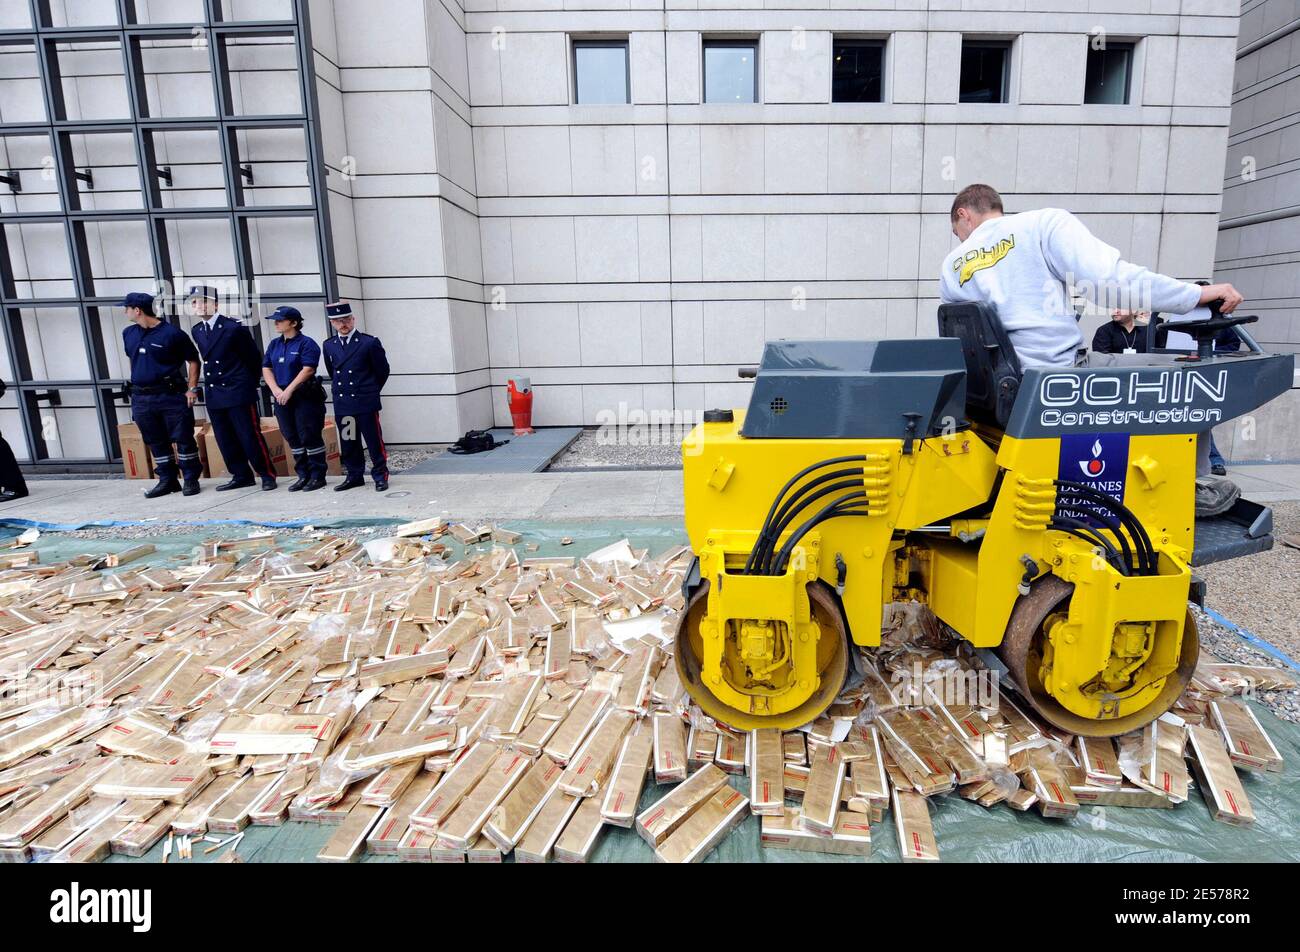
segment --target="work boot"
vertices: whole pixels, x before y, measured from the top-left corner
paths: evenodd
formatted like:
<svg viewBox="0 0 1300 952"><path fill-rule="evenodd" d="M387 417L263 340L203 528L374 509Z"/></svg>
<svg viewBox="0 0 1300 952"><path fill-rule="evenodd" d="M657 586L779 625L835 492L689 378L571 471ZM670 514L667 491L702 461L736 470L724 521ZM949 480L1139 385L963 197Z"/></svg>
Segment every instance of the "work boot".
<svg viewBox="0 0 1300 952"><path fill-rule="evenodd" d="M261 481L261 488L263 492L275 491L278 487L278 483L276 477L272 476L264 476Z"/></svg>
<svg viewBox="0 0 1300 952"><path fill-rule="evenodd" d="M1196 482L1196 504L1195 513L1197 518L1213 518L1227 513L1241 497L1240 488L1229 479L1210 477L1199 477Z"/></svg>
<svg viewBox="0 0 1300 952"><path fill-rule="evenodd" d="M183 495L187 497L198 496L201 492L201 484L196 480L192 480L185 483L183 491Z"/></svg>
<svg viewBox="0 0 1300 952"><path fill-rule="evenodd" d="M389 488L389 478L387 474L375 478L375 488L377 492L382 493L387 492Z"/></svg>
<svg viewBox="0 0 1300 952"><path fill-rule="evenodd" d="M254 487L256 483L252 478L244 480L233 480L218 487L216 491L220 493L234 491Z"/></svg>
<svg viewBox="0 0 1300 952"><path fill-rule="evenodd" d="M338 492L343 492L363 487L365 483L363 478L358 478L348 477L341 483L333 488Z"/></svg>
<svg viewBox="0 0 1300 952"><path fill-rule="evenodd" d="M312 479L304 486L302 491L308 493L315 492L325 488L327 484L326 480L322 479Z"/></svg>
<svg viewBox="0 0 1300 952"><path fill-rule="evenodd" d="M1212 475L1220 477L1227 477L1227 469L1225 464L1220 463L1212 465Z"/></svg>
<svg viewBox="0 0 1300 952"><path fill-rule="evenodd" d="M305 477L301 477L287 488L290 493L295 493L303 491L309 484L310 480Z"/></svg>
<svg viewBox="0 0 1300 952"><path fill-rule="evenodd" d="M182 491L182 487L179 481L174 480L162 480L151 490L145 494L145 498L151 500L164 497L168 495Z"/></svg>

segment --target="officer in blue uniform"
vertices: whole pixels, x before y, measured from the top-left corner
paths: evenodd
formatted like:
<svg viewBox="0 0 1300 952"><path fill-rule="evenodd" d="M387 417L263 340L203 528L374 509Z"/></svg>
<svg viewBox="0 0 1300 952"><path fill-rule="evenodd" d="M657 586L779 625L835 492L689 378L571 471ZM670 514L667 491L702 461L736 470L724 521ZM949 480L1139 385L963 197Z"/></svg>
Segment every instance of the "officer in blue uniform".
<svg viewBox="0 0 1300 952"><path fill-rule="evenodd" d="M1 433L0 435L0 503L7 503L28 497L29 493L26 482L12 449ZM4 397L7 391L7 385L0 380L0 398Z"/></svg>
<svg viewBox="0 0 1300 952"><path fill-rule="evenodd" d="M263 358L261 351L249 330L242 322L218 314L218 291L209 287L191 288L189 299L192 312L200 320L193 328L194 340L203 359L207 415L232 480L217 488L218 493L256 486L254 471L260 476L263 491L276 490L277 484L271 454L262 433L257 405Z"/></svg>
<svg viewBox="0 0 1300 952"><path fill-rule="evenodd" d="M134 323L123 331L125 353L130 363L132 417L152 455L159 482L156 487L145 494L149 500L178 492L190 497L199 494L202 464L195 436L195 419L193 407L198 395L200 357L191 339L176 326L156 317L154 296L132 292L123 302L127 317Z"/></svg>
<svg viewBox="0 0 1300 952"><path fill-rule="evenodd" d="M275 414L293 457L298 480L288 488L290 492L314 492L326 487L327 461L323 434L326 399L323 387L316 376L322 352L315 341L302 333L304 321L297 308L285 306L268 315L280 336L269 343L263 365L263 375L275 401Z"/></svg>
<svg viewBox="0 0 1300 952"><path fill-rule="evenodd" d="M340 492L364 486L365 462L362 442L368 447L372 463L372 476L378 493L389 489L389 471L380 418L382 389L390 377L390 367L382 344L376 337L357 331L355 318L350 304L341 302L325 307L336 336L326 341L323 350L325 365L332 382L335 416L339 433L342 462L346 472L345 481L334 488Z"/></svg>

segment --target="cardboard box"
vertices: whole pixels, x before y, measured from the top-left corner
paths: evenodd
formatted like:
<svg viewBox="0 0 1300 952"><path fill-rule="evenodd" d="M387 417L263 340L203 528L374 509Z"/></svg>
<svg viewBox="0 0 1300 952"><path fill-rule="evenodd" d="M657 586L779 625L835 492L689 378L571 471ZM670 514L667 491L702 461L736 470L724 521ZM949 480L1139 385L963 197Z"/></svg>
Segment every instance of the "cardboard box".
<svg viewBox="0 0 1300 952"><path fill-rule="evenodd" d="M271 457L273 470L277 476L288 476L292 474L293 461L289 453L278 423L274 418L263 418L260 422L263 437L266 441ZM229 477L230 473L209 422L201 427L200 454L207 462L207 475L213 478Z"/></svg>
<svg viewBox="0 0 1300 952"><path fill-rule="evenodd" d="M157 478L152 455L144 441L137 424L129 422L118 425L118 435L123 461L124 474L128 480L151 480ZM195 427L195 438L203 468L202 477L207 478L211 475L207 450L207 432L210 425L205 421Z"/></svg>

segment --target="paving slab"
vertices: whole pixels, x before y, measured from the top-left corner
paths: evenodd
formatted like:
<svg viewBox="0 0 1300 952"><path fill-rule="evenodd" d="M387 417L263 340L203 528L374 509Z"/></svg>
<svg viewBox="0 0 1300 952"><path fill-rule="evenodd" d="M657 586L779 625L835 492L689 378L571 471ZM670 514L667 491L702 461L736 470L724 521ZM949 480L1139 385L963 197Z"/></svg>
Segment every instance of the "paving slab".
<svg viewBox="0 0 1300 952"><path fill-rule="evenodd" d="M584 430L576 428L545 428L526 436L516 437L511 429L497 429L490 431L496 442L507 444L487 452L465 456L453 454L449 450L408 470L406 475L439 475L472 474L484 475L541 473L580 438Z"/></svg>

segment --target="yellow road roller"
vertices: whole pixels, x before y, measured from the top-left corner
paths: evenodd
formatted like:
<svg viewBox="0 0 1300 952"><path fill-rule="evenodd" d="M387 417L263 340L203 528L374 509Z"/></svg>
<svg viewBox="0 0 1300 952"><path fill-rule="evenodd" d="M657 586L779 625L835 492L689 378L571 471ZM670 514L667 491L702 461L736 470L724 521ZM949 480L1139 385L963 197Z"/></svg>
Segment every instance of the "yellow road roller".
<svg viewBox="0 0 1300 952"><path fill-rule="evenodd" d="M1213 339L1256 318L1214 318L1176 325L1197 341L1196 353L1157 352L1116 366L1022 369L996 313L982 304L941 306L937 339L864 341L780 341L767 344L760 368L740 371L755 380L748 411L711 410L683 446L686 525L697 559L688 576L675 654L681 680L703 711L734 728L795 728L820 716L844 688L862 648L880 645L883 612L891 603L918 600L974 647L994 650L1018 690L1046 721L1074 735L1115 736L1136 729L1168 710L1187 685L1198 657L1197 631L1189 609L1197 566L1265 551L1273 545L1271 511L1238 497L1223 510L1197 517L1197 436L1259 408L1293 386L1294 356L1264 354L1244 330L1245 351L1217 354Z"/></svg>

